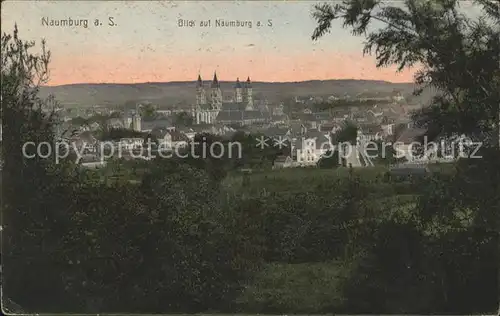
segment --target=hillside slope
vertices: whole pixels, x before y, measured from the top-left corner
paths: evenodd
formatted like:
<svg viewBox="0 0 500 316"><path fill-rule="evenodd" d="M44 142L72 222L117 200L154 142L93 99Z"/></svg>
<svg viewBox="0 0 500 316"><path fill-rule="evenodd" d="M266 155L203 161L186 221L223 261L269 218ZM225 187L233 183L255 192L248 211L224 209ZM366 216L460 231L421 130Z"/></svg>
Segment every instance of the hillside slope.
<svg viewBox="0 0 500 316"><path fill-rule="evenodd" d="M182 105L186 106L194 102L195 82L187 82L147 83L129 84L77 84L41 87L41 96L45 97L52 93L63 106L86 107L97 105L107 105L122 106L126 104L134 104L140 101L150 101L162 107L172 105ZM361 94L368 96L385 96L399 90L405 97L410 97L415 85L411 83L393 83L382 81L356 80L316 80L312 81L279 83L265 82L253 82L254 98L266 98L273 103L287 97L300 96L324 96L335 95L339 96L346 95L355 96ZM221 82L221 87L225 96L232 96L234 82ZM209 82L204 83L208 87ZM427 98L424 93L423 99Z"/></svg>

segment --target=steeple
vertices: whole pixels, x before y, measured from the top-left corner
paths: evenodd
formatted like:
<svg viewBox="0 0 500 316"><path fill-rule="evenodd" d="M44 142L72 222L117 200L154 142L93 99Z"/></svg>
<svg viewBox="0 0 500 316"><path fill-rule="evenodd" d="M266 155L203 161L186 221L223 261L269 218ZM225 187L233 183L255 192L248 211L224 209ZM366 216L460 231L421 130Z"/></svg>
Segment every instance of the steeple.
<svg viewBox="0 0 500 316"><path fill-rule="evenodd" d="M219 82L217 78L217 75L215 71L213 80L211 84L211 91L210 98L211 108L215 110L220 109L222 106L222 93Z"/></svg>
<svg viewBox="0 0 500 316"><path fill-rule="evenodd" d="M242 86L239 80L239 78L238 77L235 86L235 101L236 103L240 103L243 102L243 95Z"/></svg>
<svg viewBox="0 0 500 316"><path fill-rule="evenodd" d="M203 86L203 82L200 73L198 76L196 88L196 104L198 107L206 104L206 99L205 90Z"/></svg>
<svg viewBox="0 0 500 316"><path fill-rule="evenodd" d="M211 87L214 88L219 88L220 86L219 82L218 81L216 72L214 72L214 76Z"/></svg>
<svg viewBox="0 0 500 316"><path fill-rule="evenodd" d="M247 107L248 109L252 109L253 107L253 94L251 82L249 77L248 76L245 84L245 88L243 92L243 100L246 104L247 102Z"/></svg>
<svg viewBox="0 0 500 316"><path fill-rule="evenodd" d="M203 86L203 82L200 73L198 76L197 82L197 86L198 88Z"/></svg>

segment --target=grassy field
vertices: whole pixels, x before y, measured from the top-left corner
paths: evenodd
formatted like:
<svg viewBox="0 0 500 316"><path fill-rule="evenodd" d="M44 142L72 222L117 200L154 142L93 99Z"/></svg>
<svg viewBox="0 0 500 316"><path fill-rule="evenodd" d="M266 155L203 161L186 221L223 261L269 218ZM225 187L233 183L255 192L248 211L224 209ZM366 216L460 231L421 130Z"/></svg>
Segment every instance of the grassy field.
<svg viewBox="0 0 500 316"><path fill-rule="evenodd" d="M327 185L339 179L347 179L349 176L349 169L345 168L329 169L307 168L291 168L287 169L281 169L269 171L258 171L248 175L248 182L245 186L245 189L250 191L253 189L264 189L281 192L286 192L304 191L304 187L313 183L317 185L323 184ZM371 180L375 180L383 175L388 169L381 167L374 167L372 168L365 168L353 169L353 175L358 175L364 179ZM224 181L224 187L231 189L241 188L245 175L238 173L234 173L229 175Z"/></svg>
<svg viewBox="0 0 500 316"><path fill-rule="evenodd" d="M314 311L321 313L337 309L343 303L340 289L344 278L347 274L346 268L339 262L333 262L293 264L281 264L275 263L269 264L258 274L253 283L247 286L242 294L237 300L237 309L241 311L259 313L263 311L272 312L280 312L293 311L303 313Z"/></svg>
<svg viewBox="0 0 500 316"><path fill-rule="evenodd" d="M308 168L290 168L273 170L255 171L248 175L248 185L245 189L250 189L254 187L264 188L282 191L293 191L298 190L302 191L304 186L308 184L315 183L327 184L340 179L347 179L350 173L349 168L342 168L330 169ZM390 168L383 166L373 166L375 167L352 168L352 175L357 176L364 181L382 181L384 175ZM229 175L224 181L224 186L228 188L241 187L245 175L236 172ZM455 170L454 164L429 164L428 166L431 172L436 173L451 173Z"/></svg>

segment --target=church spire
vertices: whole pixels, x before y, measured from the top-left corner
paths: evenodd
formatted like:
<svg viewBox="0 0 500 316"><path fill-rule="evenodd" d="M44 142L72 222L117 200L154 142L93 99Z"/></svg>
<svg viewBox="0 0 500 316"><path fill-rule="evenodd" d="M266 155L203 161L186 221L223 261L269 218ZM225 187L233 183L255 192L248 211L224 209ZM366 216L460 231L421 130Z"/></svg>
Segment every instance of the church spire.
<svg viewBox="0 0 500 316"><path fill-rule="evenodd" d="M247 88L251 88L251 82L249 77L248 77L246 82L246 86Z"/></svg>
<svg viewBox="0 0 500 316"><path fill-rule="evenodd" d="M216 72L214 72L214 76L212 84L212 88L218 88L220 87L217 76Z"/></svg>
<svg viewBox="0 0 500 316"><path fill-rule="evenodd" d="M203 82L200 73L198 76L197 83L197 87L201 87L203 86Z"/></svg>

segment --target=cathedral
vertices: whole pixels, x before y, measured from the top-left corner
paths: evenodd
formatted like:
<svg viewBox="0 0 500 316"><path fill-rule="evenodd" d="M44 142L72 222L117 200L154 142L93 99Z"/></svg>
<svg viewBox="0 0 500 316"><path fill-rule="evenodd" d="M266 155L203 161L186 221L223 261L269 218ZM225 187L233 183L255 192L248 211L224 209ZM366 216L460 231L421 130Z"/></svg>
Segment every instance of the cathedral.
<svg viewBox="0 0 500 316"><path fill-rule="evenodd" d="M254 102L251 82L249 76L245 83L241 83L237 78L234 88L234 96L228 100L223 100L222 93L216 72L208 90L205 90L204 84L199 74L196 86L196 103L192 110L193 117L196 124L212 124L216 123L231 124L238 124L243 125L263 121L266 116L260 111L254 109Z"/></svg>

